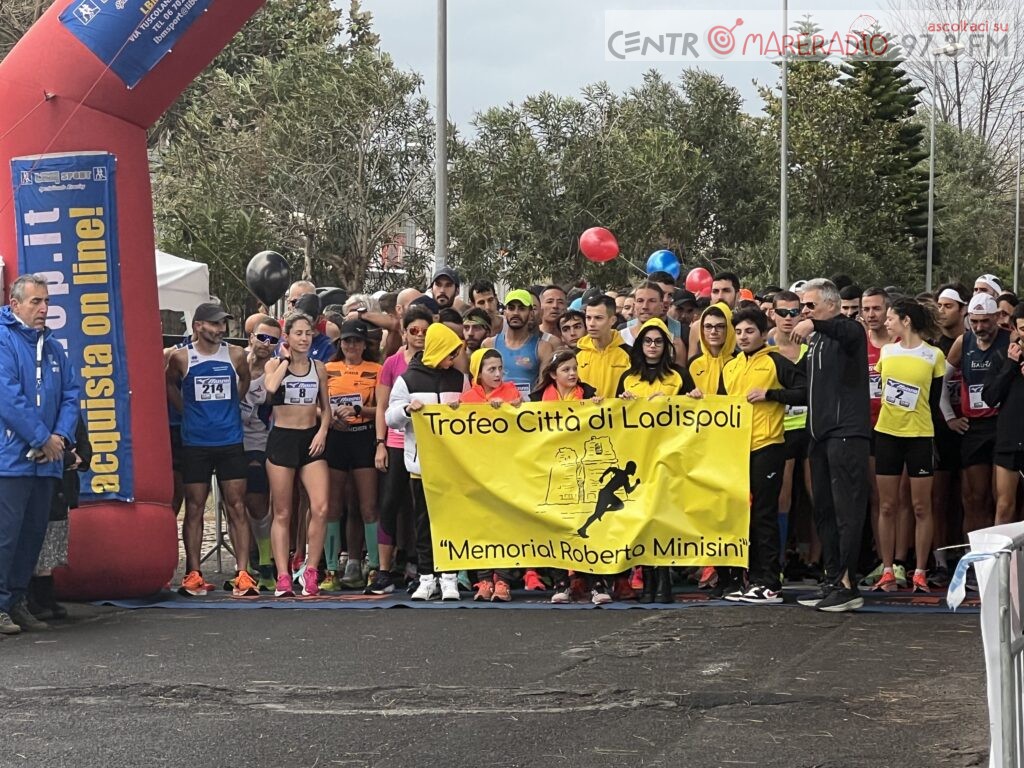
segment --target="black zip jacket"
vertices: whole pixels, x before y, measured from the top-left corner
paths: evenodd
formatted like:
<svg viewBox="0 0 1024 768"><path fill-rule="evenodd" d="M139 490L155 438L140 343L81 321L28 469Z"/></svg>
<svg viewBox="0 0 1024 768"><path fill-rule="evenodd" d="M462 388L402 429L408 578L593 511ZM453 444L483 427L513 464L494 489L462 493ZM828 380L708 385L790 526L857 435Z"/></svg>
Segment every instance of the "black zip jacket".
<svg viewBox="0 0 1024 768"><path fill-rule="evenodd" d="M1000 403L998 412L995 452L1000 453L1024 452L1024 365L1013 360L1001 351L996 351L994 359L994 363L986 377L982 394L984 401L990 404Z"/></svg>
<svg viewBox="0 0 1024 768"><path fill-rule="evenodd" d="M811 439L819 441L830 438L862 437L870 439L871 427L866 332L859 322L841 315L828 320L813 320L815 333L809 343L809 351L803 360L808 382L808 428Z"/></svg>

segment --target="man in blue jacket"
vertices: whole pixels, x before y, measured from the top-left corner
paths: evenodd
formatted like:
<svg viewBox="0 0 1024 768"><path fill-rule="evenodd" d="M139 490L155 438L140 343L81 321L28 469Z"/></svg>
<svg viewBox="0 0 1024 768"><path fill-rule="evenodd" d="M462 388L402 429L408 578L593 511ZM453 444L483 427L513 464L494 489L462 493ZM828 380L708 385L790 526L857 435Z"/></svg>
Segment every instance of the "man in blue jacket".
<svg viewBox="0 0 1024 768"><path fill-rule="evenodd" d="M26 591L44 539L54 488L63 473L64 449L73 443L79 416L80 384L63 348L46 328L49 300L46 280L37 275L21 275L11 286L10 305L0 309L0 426L0 634L17 634L23 629L44 629L48 626L31 615L26 605Z"/></svg>

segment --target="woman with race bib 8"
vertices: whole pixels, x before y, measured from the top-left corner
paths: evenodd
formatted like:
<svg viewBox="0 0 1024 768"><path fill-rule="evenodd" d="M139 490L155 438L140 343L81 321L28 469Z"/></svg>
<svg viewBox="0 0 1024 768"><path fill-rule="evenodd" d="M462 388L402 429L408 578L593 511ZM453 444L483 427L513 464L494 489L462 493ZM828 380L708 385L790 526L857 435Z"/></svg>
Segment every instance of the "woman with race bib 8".
<svg viewBox="0 0 1024 768"><path fill-rule="evenodd" d="M305 488L310 505L306 567L301 576L303 596L318 595L317 569L324 543L329 491L329 473L323 456L332 417L324 364L308 357L314 331L313 319L305 314L293 311L285 317L283 343L278 357L267 362L265 369L265 386L273 412L273 425L268 436L266 465L273 503L271 542L277 572L276 597L291 596L293 591L289 561L290 520L293 510L293 495L296 473Z"/></svg>
<svg viewBox="0 0 1024 768"><path fill-rule="evenodd" d="M939 336L937 307L905 297L894 302L887 312L885 323L890 334L901 341L883 346L876 368L881 377L881 410L875 429L876 478L880 500L878 544L884 572L874 589L890 592L898 588L893 571L900 479L905 467L909 476L911 495L915 518L915 544L916 566L912 582L913 591L929 592L926 571L933 536L932 495L934 421L939 419L945 358L941 350L923 340Z"/></svg>

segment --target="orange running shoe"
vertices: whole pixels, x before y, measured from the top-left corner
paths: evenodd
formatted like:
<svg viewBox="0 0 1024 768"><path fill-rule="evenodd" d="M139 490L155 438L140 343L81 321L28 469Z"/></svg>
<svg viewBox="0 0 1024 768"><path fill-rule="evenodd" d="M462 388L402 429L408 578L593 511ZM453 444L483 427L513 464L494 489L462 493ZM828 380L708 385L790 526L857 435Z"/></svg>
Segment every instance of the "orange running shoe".
<svg viewBox="0 0 1024 768"><path fill-rule="evenodd" d="M638 566L632 569L630 580L630 586L636 591L642 591L644 586L642 568Z"/></svg>
<svg viewBox="0 0 1024 768"><path fill-rule="evenodd" d="M257 583L247 571L239 571L236 577L232 591L232 595L235 597L258 596L259 592L259 587Z"/></svg>
<svg viewBox="0 0 1024 768"><path fill-rule="evenodd" d="M494 584L489 580L485 579L480 581L475 585L477 590L473 598L474 601L490 601L494 593Z"/></svg>
<svg viewBox="0 0 1024 768"><path fill-rule="evenodd" d="M929 593L931 592L926 573L919 571L915 571L912 581L912 591L916 593L917 592Z"/></svg>
<svg viewBox="0 0 1024 768"><path fill-rule="evenodd" d="M698 588L704 590L714 589L718 582L718 575L716 569L712 566L705 566L701 572L698 584Z"/></svg>
<svg viewBox="0 0 1024 768"><path fill-rule="evenodd" d="M547 588L543 582L535 569L528 569L524 575L524 586L527 591L543 591Z"/></svg>
<svg viewBox="0 0 1024 768"><path fill-rule="evenodd" d="M205 596L208 592L208 585L203 578L199 571L194 570L187 573L180 586L179 593L185 596Z"/></svg>
<svg viewBox="0 0 1024 768"><path fill-rule="evenodd" d="M490 601L497 602L510 602L511 598L510 589L508 584L504 580L496 579L494 583L493 594Z"/></svg>
<svg viewBox="0 0 1024 768"><path fill-rule="evenodd" d="M891 569L883 572L882 576L876 584L871 588L876 591L879 590L886 592L893 592L898 591L899 587L895 577Z"/></svg>

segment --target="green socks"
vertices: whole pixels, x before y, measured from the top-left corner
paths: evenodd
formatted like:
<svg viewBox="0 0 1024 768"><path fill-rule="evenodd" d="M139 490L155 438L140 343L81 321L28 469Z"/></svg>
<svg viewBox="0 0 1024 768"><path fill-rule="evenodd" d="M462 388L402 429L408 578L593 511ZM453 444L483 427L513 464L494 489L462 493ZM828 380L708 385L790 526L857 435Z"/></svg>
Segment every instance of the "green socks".
<svg viewBox="0 0 1024 768"><path fill-rule="evenodd" d="M324 547L326 570L331 571L335 571L339 570L339 558L341 531L341 525L340 521L331 521L326 524L326 534L324 543Z"/></svg>
<svg viewBox="0 0 1024 768"><path fill-rule="evenodd" d="M364 523L364 532L368 563L371 569L379 569L379 551L377 537L378 523Z"/></svg>

